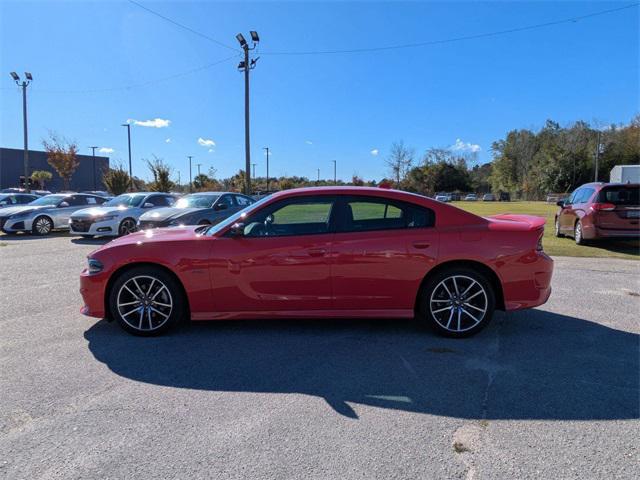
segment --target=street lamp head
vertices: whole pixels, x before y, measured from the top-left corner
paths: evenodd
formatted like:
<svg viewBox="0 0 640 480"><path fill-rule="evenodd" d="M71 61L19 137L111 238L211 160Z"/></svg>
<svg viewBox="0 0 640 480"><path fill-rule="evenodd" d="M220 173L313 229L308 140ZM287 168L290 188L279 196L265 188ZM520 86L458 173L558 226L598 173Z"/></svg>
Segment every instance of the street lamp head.
<svg viewBox="0 0 640 480"><path fill-rule="evenodd" d="M247 44L247 43L245 39L241 33L240 33L236 35L236 39L237 39L240 45L240 46L244 48Z"/></svg>
<svg viewBox="0 0 640 480"><path fill-rule="evenodd" d="M10 72L10 74L14 81L18 82L20 79L20 78L16 72Z"/></svg>
<svg viewBox="0 0 640 480"><path fill-rule="evenodd" d="M251 38L254 43L258 43L260 40L257 32L255 31L250 31Z"/></svg>
<svg viewBox="0 0 640 480"><path fill-rule="evenodd" d="M244 61L240 61L237 68L239 69L237 70L241 70L245 69L245 63Z"/></svg>
<svg viewBox="0 0 640 480"><path fill-rule="evenodd" d="M27 80L32 81L33 79L32 74L29 72L25 72L25 77L26 75Z"/></svg>

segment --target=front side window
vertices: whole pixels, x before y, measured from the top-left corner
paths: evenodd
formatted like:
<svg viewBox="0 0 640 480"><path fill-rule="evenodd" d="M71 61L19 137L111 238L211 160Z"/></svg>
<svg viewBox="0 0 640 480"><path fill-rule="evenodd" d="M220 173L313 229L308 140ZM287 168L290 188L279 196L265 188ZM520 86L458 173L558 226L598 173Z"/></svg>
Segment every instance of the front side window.
<svg viewBox="0 0 640 480"><path fill-rule="evenodd" d="M343 208L338 230L342 232L350 232L431 227L434 223L434 215L431 210L407 203L370 198L355 198L346 200Z"/></svg>
<svg viewBox="0 0 640 480"><path fill-rule="evenodd" d="M575 203L586 203L595 191L593 188L582 188L580 192L579 196L576 198Z"/></svg>
<svg viewBox="0 0 640 480"><path fill-rule="evenodd" d="M223 195L220 199L216 204L216 208L219 209L224 209L231 208L233 205L233 200L231 196L232 195Z"/></svg>
<svg viewBox="0 0 640 480"><path fill-rule="evenodd" d="M235 198L237 205L243 208L253 203L253 200L248 197L247 197L240 195L235 195Z"/></svg>
<svg viewBox="0 0 640 480"><path fill-rule="evenodd" d="M248 237L279 236L306 235L328 233L330 229L330 220L334 202L333 198L321 198L315 197L294 199L267 207L245 221L244 235Z"/></svg>
<svg viewBox="0 0 640 480"><path fill-rule="evenodd" d="M56 206L65 199L65 195L47 195L34 200L28 205L37 206Z"/></svg>
<svg viewBox="0 0 640 480"><path fill-rule="evenodd" d="M583 189L578 189L573 192L568 201L568 204L572 204L577 203L577 200L581 194L582 190Z"/></svg>
<svg viewBox="0 0 640 480"><path fill-rule="evenodd" d="M210 208L220 196L214 195L204 195L192 194L194 195L189 195L178 200L175 206L178 208Z"/></svg>

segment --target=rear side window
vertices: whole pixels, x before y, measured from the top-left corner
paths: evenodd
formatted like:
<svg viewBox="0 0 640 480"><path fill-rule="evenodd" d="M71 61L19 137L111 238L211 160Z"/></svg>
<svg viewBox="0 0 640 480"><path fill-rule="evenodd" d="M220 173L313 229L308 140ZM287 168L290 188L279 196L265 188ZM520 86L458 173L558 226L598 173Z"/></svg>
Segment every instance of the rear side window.
<svg viewBox="0 0 640 480"><path fill-rule="evenodd" d="M154 206L159 207L164 207L171 206L173 203L173 198L168 196L160 195L154 195L156 196L151 196L144 202L147 203L152 203Z"/></svg>
<svg viewBox="0 0 640 480"><path fill-rule="evenodd" d="M633 206L640 206L640 188L636 187L631 187L618 186L614 187L607 187L601 190L598 196L598 203L611 203L616 205Z"/></svg>
<svg viewBox="0 0 640 480"><path fill-rule="evenodd" d="M418 228L431 227L434 223L434 215L432 210L406 203L374 198L348 198L343 205L339 231L348 232Z"/></svg>
<svg viewBox="0 0 640 480"><path fill-rule="evenodd" d="M235 199L238 206L243 207L245 207L252 204L253 200L247 197L240 195L235 195Z"/></svg>
<svg viewBox="0 0 640 480"><path fill-rule="evenodd" d="M584 188L579 191L579 193L576 198L574 202L575 203L585 203L589 201L595 190L596 189L590 188Z"/></svg>

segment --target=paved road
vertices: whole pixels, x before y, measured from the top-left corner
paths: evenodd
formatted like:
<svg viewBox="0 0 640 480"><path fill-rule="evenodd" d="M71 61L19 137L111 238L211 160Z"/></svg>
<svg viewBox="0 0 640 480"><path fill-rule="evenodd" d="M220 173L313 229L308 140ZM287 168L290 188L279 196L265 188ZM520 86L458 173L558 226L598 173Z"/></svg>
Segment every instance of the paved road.
<svg viewBox="0 0 640 480"><path fill-rule="evenodd" d="M275 321L196 324L159 339L142 339L125 335L116 325L80 316L77 275L94 244L72 243L70 237L64 235L48 238L0 237L0 477L10 479L104 478L401 479L424 478L639 478L639 358L640 262L557 258L552 299L541 309L513 314L498 314L490 327L476 337L461 341L439 338L404 321Z"/></svg>

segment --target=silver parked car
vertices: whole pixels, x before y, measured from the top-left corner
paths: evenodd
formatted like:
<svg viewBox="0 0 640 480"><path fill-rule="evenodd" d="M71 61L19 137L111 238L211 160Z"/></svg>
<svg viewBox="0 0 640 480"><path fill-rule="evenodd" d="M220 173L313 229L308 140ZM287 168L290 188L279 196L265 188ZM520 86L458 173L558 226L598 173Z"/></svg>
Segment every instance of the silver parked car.
<svg viewBox="0 0 640 480"><path fill-rule="evenodd" d="M111 199L100 206L80 210L72 214L69 222L71 234L76 234L88 238L95 236L120 236L135 232L138 219L144 213L151 210L172 206L175 202L175 197L171 194L159 192L138 192L123 194Z"/></svg>
<svg viewBox="0 0 640 480"><path fill-rule="evenodd" d="M32 194L22 193L8 193L4 194L0 194L0 209L5 208L16 206L25 205L39 198L38 196Z"/></svg>
<svg viewBox="0 0 640 480"><path fill-rule="evenodd" d="M98 206L105 202L105 198L95 195L72 193L46 195L39 198L26 205L6 208L0 210L0 229L6 233L30 232L36 235L47 235L56 229L69 230L69 218L75 211L94 205Z"/></svg>
<svg viewBox="0 0 640 480"><path fill-rule="evenodd" d="M144 229L184 225L214 225L256 201L252 198L239 193L217 192L200 192L181 197L174 206L156 209L152 211L143 213L138 220L138 229Z"/></svg>

